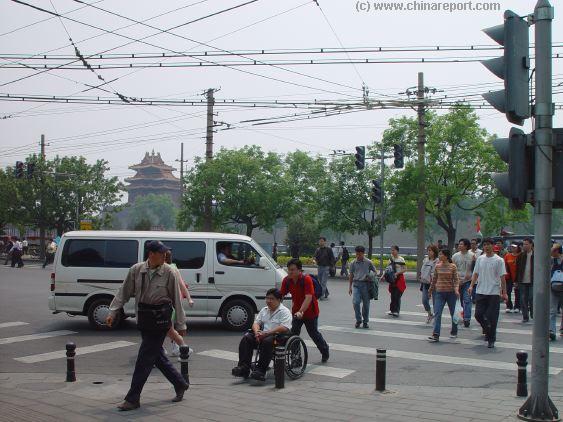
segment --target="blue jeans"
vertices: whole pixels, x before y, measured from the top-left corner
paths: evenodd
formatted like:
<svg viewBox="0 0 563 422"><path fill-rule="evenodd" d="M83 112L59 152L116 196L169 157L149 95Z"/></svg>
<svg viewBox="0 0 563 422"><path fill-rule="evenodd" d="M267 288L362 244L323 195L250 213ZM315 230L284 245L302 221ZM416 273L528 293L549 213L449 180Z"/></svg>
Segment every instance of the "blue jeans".
<svg viewBox="0 0 563 422"><path fill-rule="evenodd" d="M434 311L435 311L434 328L433 335L440 337L441 323L442 313L446 303L447 303L452 317L452 324L451 335L457 335L458 329L457 324L454 324L453 317L457 300L457 295L453 292L434 292L434 302L435 306Z"/></svg>
<svg viewBox="0 0 563 422"><path fill-rule="evenodd" d="M431 314L432 310L432 309L430 305L430 300L428 294L428 293L430 285L431 284L421 283L422 289L422 303L426 312ZM435 295L433 295L432 298L432 307L436 308L435 307Z"/></svg>
<svg viewBox="0 0 563 422"><path fill-rule="evenodd" d="M368 283L363 281L353 281L353 306L355 313L355 318L358 323L362 322L362 317L364 323L368 323L369 319L370 297L368 289ZM360 305L362 305L362 308L360 312Z"/></svg>
<svg viewBox="0 0 563 422"><path fill-rule="evenodd" d="M563 304L563 292L556 293L550 290L550 326L549 330L554 333L558 332L557 331L556 324L557 315L557 311L559 304Z"/></svg>
<svg viewBox="0 0 563 422"><path fill-rule="evenodd" d="M471 283L472 282L468 281L460 285L460 297L463 308L463 321L470 321L472 314L472 299L468 291Z"/></svg>
<svg viewBox="0 0 563 422"><path fill-rule="evenodd" d="M323 296L321 297L327 298L329 294L327 286L327 282L328 280L330 267L328 266L318 266L318 279L322 287L323 292Z"/></svg>

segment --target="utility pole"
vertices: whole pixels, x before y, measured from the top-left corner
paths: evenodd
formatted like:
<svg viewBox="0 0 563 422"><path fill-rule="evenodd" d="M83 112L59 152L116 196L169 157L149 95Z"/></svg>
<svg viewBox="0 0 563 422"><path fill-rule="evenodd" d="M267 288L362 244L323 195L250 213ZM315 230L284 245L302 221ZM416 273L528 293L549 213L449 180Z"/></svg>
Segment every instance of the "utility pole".
<svg viewBox="0 0 563 422"><path fill-rule="evenodd" d="M213 130L214 126L213 121L214 95L214 89L208 89L206 94L207 102L207 124L206 147L206 162L213 160ZM204 207L204 231L213 231L212 212L212 197L206 197Z"/></svg>
<svg viewBox="0 0 563 422"><path fill-rule="evenodd" d="M532 371L531 394L519 411L518 418L531 421L559 421L558 411L548 395L549 341L547 334L549 329L550 287L550 243L553 197L554 192L553 185L553 123L554 105L552 101L552 21L554 17L554 10L548 0L538 0L534 11L533 20L535 24L535 71L536 77L535 88L536 100L533 112L535 119L535 146L534 233L535 237L534 262L534 323L532 335Z"/></svg>
<svg viewBox="0 0 563 422"><path fill-rule="evenodd" d="M44 161L46 156L45 149L45 136L43 133L41 136L41 140L40 144L41 148L40 150L41 160L43 160Z"/></svg>
<svg viewBox="0 0 563 422"><path fill-rule="evenodd" d="M181 196L180 195L181 200L183 198L184 190L184 144L182 141L181 146L180 166L180 190Z"/></svg>
<svg viewBox="0 0 563 422"><path fill-rule="evenodd" d="M385 156L385 149L382 141L381 145L380 166L380 170L381 196L381 207L380 220L381 224L380 229L380 263L379 267L380 271L380 275L382 275L384 266L383 263L384 239L385 215L385 190L384 186Z"/></svg>
<svg viewBox="0 0 563 422"><path fill-rule="evenodd" d="M424 180L425 166L425 152L426 134L425 111L425 106L424 101L425 97L424 76L423 72L418 72L418 79L417 95L418 107L417 111L418 115L418 138L417 149L418 153L417 160L417 164L419 172L418 195L418 214L417 237L417 279L419 279L425 251L425 212L426 188Z"/></svg>
<svg viewBox="0 0 563 422"><path fill-rule="evenodd" d="M44 203L44 186L46 174L45 173L45 166L46 154L45 149L46 145L45 140L45 135L42 133L40 143L40 157L41 163L39 179L40 181L40 199L39 214L40 249L40 258L42 261L45 257L45 237L46 232L45 227L45 217L43 205Z"/></svg>

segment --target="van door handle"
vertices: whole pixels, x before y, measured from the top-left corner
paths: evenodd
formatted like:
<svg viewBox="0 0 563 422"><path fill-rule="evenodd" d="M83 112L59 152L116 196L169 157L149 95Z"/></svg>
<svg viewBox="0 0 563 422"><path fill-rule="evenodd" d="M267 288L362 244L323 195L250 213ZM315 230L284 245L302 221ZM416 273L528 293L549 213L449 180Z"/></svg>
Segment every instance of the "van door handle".
<svg viewBox="0 0 563 422"><path fill-rule="evenodd" d="M201 274L200 273L196 273L196 282L199 283L200 283Z"/></svg>
<svg viewBox="0 0 563 422"><path fill-rule="evenodd" d="M209 283L214 284L215 282L214 277L209 277L208 280Z"/></svg>
<svg viewBox="0 0 563 422"><path fill-rule="evenodd" d="M225 272L223 271L216 271L215 274L225 274Z"/></svg>

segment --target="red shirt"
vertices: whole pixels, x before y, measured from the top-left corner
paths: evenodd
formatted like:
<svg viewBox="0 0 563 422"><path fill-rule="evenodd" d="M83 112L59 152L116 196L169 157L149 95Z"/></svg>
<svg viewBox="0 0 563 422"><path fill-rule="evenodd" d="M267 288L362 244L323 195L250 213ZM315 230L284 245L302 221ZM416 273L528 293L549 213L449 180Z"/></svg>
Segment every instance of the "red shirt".
<svg viewBox="0 0 563 422"><path fill-rule="evenodd" d="M282 282L281 293L284 296L290 293L292 297L292 315L299 311L305 299L305 296L310 294L312 296L312 300L309 306L305 311L302 318L307 320L316 318L319 314L318 302L315 296L313 281L309 275L300 274L300 275L297 281L291 280L288 275Z"/></svg>

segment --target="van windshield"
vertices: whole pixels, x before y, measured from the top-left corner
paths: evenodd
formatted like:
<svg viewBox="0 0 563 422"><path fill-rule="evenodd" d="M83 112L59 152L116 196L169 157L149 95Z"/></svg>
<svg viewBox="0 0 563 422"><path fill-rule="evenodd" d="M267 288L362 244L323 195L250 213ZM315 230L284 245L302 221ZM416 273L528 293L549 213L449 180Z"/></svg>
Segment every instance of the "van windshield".
<svg viewBox="0 0 563 422"><path fill-rule="evenodd" d="M270 254L265 251L259 244L253 241L251 242L252 246L263 256L264 256L268 257L269 261L273 263L274 263L275 268L281 268L281 266L272 258Z"/></svg>

